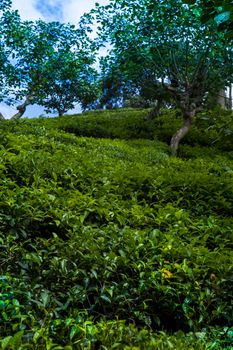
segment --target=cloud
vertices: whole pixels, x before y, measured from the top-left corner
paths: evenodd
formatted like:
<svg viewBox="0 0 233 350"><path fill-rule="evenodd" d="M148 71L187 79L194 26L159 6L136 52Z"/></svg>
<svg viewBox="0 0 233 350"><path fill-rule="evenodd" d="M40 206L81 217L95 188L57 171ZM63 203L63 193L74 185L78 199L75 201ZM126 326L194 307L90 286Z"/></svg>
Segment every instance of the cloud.
<svg viewBox="0 0 233 350"><path fill-rule="evenodd" d="M39 0L12 0L13 8L19 10L20 15L23 20L30 20L34 21L40 18L48 22L51 21L70 22L74 24L78 23L79 19L84 13L88 12L95 7L96 0ZM99 5L105 5L109 3L109 0L98 0Z"/></svg>
<svg viewBox="0 0 233 350"><path fill-rule="evenodd" d="M45 19L41 12L36 9L36 1L34 0L28 0L24 1L20 0L13 0L12 2L12 6L14 10L19 10L20 15L23 20L36 20L40 18L44 20L46 20Z"/></svg>
<svg viewBox="0 0 233 350"><path fill-rule="evenodd" d="M64 7L63 14L64 12L64 19L66 22L70 22L76 24L79 20L80 18L83 14L88 12L95 7L96 0L70 0L68 1L67 1ZM105 5L109 3L109 0L100 0L97 2L101 5Z"/></svg>
<svg viewBox="0 0 233 350"><path fill-rule="evenodd" d="M74 24L77 24L80 18L84 13L88 12L95 7L96 0L39 0L12 0L13 6L14 9L18 9L22 19L25 20L36 20L40 18L47 21L53 21L70 22ZM109 0L98 0L99 5L105 5L109 3Z"/></svg>
<svg viewBox="0 0 233 350"><path fill-rule="evenodd" d="M37 10L44 16L47 21L51 21L56 20L63 21L63 13L64 1L62 0L37 0L35 4L36 10Z"/></svg>

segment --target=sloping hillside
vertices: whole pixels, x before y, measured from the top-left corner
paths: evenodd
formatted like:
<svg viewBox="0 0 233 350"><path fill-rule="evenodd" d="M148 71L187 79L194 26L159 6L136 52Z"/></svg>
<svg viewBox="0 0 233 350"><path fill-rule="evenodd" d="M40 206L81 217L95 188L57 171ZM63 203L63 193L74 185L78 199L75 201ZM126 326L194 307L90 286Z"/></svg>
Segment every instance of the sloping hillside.
<svg viewBox="0 0 233 350"><path fill-rule="evenodd" d="M171 157L167 142L181 121L177 111L166 111L154 121L145 121L147 110L118 110L111 112L98 112L52 119L22 120L15 122L3 122L0 126L0 172L1 176L0 225L0 267L1 271L0 318L1 349L65 349L135 349L226 349L230 350L233 338L232 321L232 287L233 177L232 118L219 112L200 114L196 126L180 148L179 157Z"/></svg>

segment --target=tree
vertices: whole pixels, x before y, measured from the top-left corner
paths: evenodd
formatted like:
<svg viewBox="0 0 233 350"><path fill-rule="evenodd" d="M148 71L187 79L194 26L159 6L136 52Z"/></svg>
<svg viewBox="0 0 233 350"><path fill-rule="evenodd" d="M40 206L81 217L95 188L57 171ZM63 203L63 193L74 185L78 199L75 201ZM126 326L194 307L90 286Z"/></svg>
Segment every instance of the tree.
<svg viewBox="0 0 233 350"><path fill-rule="evenodd" d="M1 26L0 33L1 37L0 56L2 63L0 70L0 76L1 92L0 99L10 104L14 101L24 99L24 102L17 107L18 111L12 118L17 119L23 115L28 105L35 103L45 106L46 110L57 110L59 115L63 114L69 109L74 107L75 103L79 102L84 104L88 101L95 98L96 89L95 84L95 78L96 72L92 66L95 60L95 54L96 48L92 43L88 35L88 28L81 24L78 28L69 24L63 24L56 22L46 23L40 20L35 22L29 21L22 22L17 11L9 10L2 11L0 21Z"/></svg>
<svg viewBox="0 0 233 350"><path fill-rule="evenodd" d="M184 0L183 2L192 6L195 7L201 8L202 12L201 19L202 23L206 23L215 22L217 25L217 30L222 33L227 40L229 40L229 45L233 35L233 2L230 0L214 0L210 1L198 0L200 1L194 0ZM211 99L213 105L220 105L223 109L229 108L227 109L232 109L232 83L231 79L227 83L229 92L228 97L226 94L226 89L224 88L219 91L215 92Z"/></svg>
<svg viewBox="0 0 233 350"><path fill-rule="evenodd" d="M189 131L194 121L196 113L201 110L208 94L212 91L224 87L229 76L229 70L232 69L231 62L232 50L222 34L217 32L215 23L202 24L201 20L202 12L198 8L184 4L179 0L169 1L161 0L157 2L150 0L135 1L131 0L116 0L104 7L97 7L95 13L101 28L103 38L109 40L113 48L112 50L116 57L120 58L121 62L127 62L126 67L135 64L151 71L156 81L160 82L163 90L171 94L177 106L181 109L183 117L183 125L173 136L171 140L172 154L176 154L180 141ZM127 70L128 75L132 77L132 69Z"/></svg>
<svg viewBox="0 0 233 350"><path fill-rule="evenodd" d="M50 23L46 25L50 31L52 25L59 28L59 35L55 44L49 46L48 58L43 61L40 65L37 64L34 80L36 94L35 101L39 104L45 107L48 112L56 110L60 116L70 109L74 108L76 103L80 103L84 110L85 106L95 100L98 92L96 80L97 73L93 66L95 59L95 47L89 39L86 33L81 30L76 29L72 26L55 23ZM61 37L61 32L64 35Z"/></svg>
<svg viewBox="0 0 233 350"><path fill-rule="evenodd" d="M129 94L128 88L129 86L128 81L124 74L124 73L119 65L119 61L117 61L115 56L109 55L100 59L100 78L99 76L100 84L100 88L101 92L96 108L102 108L111 109L119 107L121 105L127 94ZM132 92L132 85L131 90Z"/></svg>
<svg viewBox="0 0 233 350"><path fill-rule="evenodd" d="M163 79L159 80L157 73L154 69L154 63L149 61L145 65L144 49L132 47L130 47L122 54L114 50L112 58L106 57L104 61L107 62L107 70L105 69L105 74L103 79L105 87L105 99L110 97L112 101L123 101L123 105L128 104L133 107L134 106L146 108L152 107L152 110L149 114L147 119L152 119L159 114L161 107L166 103L171 103L171 93L163 88Z"/></svg>
<svg viewBox="0 0 233 350"><path fill-rule="evenodd" d="M0 11L5 11L10 9L11 8L12 2L11 0L1 0L0 7Z"/></svg>
<svg viewBox="0 0 233 350"><path fill-rule="evenodd" d="M11 1L5 0L0 3L0 102L5 101L9 104L11 104L13 99L12 96L17 85L17 77L14 64L13 65L13 61L14 55L13 57L12 51L6 42L7 37L6 36L6 29L7 24L10 28L14 23L17 28L19 21L19 17L17 13L10 10L11 5ZM3 115L0 112L0 119L4 119Z"/></svg>

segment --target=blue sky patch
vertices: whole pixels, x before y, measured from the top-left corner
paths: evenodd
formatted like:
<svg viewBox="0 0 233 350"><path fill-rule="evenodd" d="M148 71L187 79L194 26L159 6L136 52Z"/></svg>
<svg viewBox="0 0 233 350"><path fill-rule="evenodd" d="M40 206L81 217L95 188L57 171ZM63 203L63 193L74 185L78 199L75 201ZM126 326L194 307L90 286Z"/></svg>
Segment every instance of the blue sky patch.
<svg viewBox="0 0 233 350"><path fill-rule="evenodd" d="M49 20L59 20L59 21L63 19L63 9L64 1L62 0L37 0L36 3L36 8L43 16L44 17Z"/></svg>

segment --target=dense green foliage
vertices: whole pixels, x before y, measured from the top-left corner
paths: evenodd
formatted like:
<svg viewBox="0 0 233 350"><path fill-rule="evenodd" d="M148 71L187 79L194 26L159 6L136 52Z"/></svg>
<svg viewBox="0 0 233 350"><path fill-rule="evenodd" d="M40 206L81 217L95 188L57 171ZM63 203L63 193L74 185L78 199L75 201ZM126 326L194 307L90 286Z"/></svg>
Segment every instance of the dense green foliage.
<svg viewBox="0 0 233 350"><path fill-rule="evenodd" d="M10 8L11 2L6 0L5 6L0 11L0 102L4 101L9 104L14 104L16 100L26 99L26 104L18 107L20 113L14 118L20 118L25 111L27 105L35 103L42 105L47 112L56 111L61 115L73 108L79 102L85 110L86 105L95 100L98 92L98 87L95 80L97 72L93 67L95 61L96 45L89 37L91 29L83 23L76 27L73 25L56 22L46 23L42 20L34 21L22 21L18 11L14 11Z"/></svg>
<svg viewBox="0 0 233 350"><path fill-rule="evenodd" d="M0 170L1 182L0 221L0 267L1 271L0 318L0 349L126 349L178 349L231 349L232 333L232 297L233 167L232 120L229 115L221 115L219 111L201 114L194 129L180 149L180 158L171 157L166 141L172 132L174 115L176 124L183 122L176 111L163 111L163 116L152 123L143 121L147 111L118 110L56 119L19 120L1 123L0 132ZM213 148L202 147L211 141ZM195 132L202 142L197 145ZM210 118L217 120L210 126Z"/></svg>
<svg viewBox="0 0 233 350"><path fill-rule="evenodd" d="M169 143L172 135L182 124L182 115L179 110L169 109L171 110L163 109L161 112L154 120L147 120L147 116L151 113L149 109L132 109L120 109L105 111L97 111L85 113L79 116L72 116L66 117L56 120L44 120L44 122L54 126L62 130L79 136L83 136L101 138L138 139L143 138L152 140L157 139ZM204 111L199 113L191 130L189 136L185 139L185 143L193 146L197 145L206 146L217 146L220 150L233 151L232 137L233 133L232 112L219 109L212 111ZM204 151L208 153L208 148ZM183 153L183 147L180 152Z"/></svg>
<svg viewBox="0 0 233 350"><path fill-rule="evenodd" d="M197 113L212 100L215 105L221 104L222 108L226 108L225 87L232 85L232 49L226 37L217 30L217 23L210 21L203 23L202 19L203 11L200 5L200 1L189 1L185 3L181 0L162 0L158 1L148 0L112 0L107 6L96 5L96 9L92 11L93 17L99 24L99 34L103 41L110 43L110 52L106 59L102 60L102 81L103 97L100 101L100 106L105 105L106 108L117 106L122 101L130 100L133 95L144 101L144 106L154 106L154 111L151 116L158 115L162 106L178 107L183 113L183 123L178 130L174 130L171 140L171 149L174 156L177 152L180 142L189 131ZM230 97L228 105L232 105Z"/></svg>
<svg viewBox="0 0 233 350"><path fill-rule="evenodd" d="M131 89L152 100L168 99L168 91L172 96L174 101L183 110L192 110L199 109L205 101L207 94L226 86L232 78L232 67L231 63L232 53L231 47L222 35L218 33L216 24L209 22L204 25L201 21L202 10L196 5L184 5L182 0L162 1L156 2L149 0L137 1L133 0L111 1L109 5L101 7L97 6L95 13L97 20L100 24L100 35L111 43L111 53L108 70L104 69L105 78L114 76L113 82L116 86L117 76L121 87L121 92L131 84ZM164 92L158 91L159 86ZM152 90L145 93L145 89Z"/></svg>
<svg viewBox="0 0 233 350"><path fill-rule="evenodd" d="M199 0L200 1L192 0L185 0L184 3L191 4L198 7L201 6L203 12L202 15L202 22L206 23L207 22L213 20L217 23L218 27L218 30L223 32L225 36L230 38L233 37L233 4L232 0L213 0L209 1Z"/></svg>

